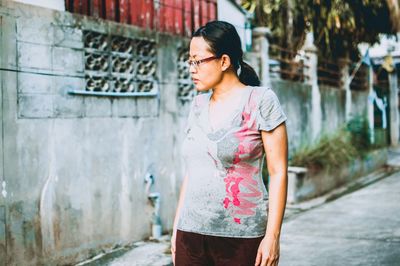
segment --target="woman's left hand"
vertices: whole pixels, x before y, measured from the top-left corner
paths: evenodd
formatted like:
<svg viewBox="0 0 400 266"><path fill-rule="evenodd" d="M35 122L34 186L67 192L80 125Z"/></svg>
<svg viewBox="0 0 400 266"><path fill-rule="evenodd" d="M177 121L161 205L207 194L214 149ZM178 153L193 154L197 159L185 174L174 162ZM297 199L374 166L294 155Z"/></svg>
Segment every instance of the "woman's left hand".
<svg viewBox="0 0 400 266"><path fill-rule="evenodd" d="M274 237L265 236L261 242L258 249L257 254L255 265L256 266L277 266L279 261L280 250L280 246L279 237L276 238Z"/></svg>

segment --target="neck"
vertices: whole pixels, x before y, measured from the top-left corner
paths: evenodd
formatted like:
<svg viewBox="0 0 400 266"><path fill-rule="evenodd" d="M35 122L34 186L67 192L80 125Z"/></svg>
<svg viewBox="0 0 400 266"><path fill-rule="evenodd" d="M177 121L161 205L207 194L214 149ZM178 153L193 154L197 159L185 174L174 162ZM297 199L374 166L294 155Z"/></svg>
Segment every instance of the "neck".
<svg viewBox="0 0 400 266"><path fill-rule="evenodd" d="M222 79L220 83L213 88L213 92L211 98L214 101L220 101L225 99L231 95L235 91L242 89L246 87L246 85L240 82L239 78L234 73L230 74L226 73Z"/></svg>

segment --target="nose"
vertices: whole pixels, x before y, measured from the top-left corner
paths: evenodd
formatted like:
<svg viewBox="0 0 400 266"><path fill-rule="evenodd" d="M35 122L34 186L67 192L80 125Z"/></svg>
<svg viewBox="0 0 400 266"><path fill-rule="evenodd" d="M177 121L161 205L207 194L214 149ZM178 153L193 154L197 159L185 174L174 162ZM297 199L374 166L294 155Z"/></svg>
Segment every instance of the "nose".
<svg viewBox="0 0 400 266"><path fill-rule="evenodd" d="M190 64L189 67L189 72L192 74L197 72L197 69L194 65Z"/></svg>

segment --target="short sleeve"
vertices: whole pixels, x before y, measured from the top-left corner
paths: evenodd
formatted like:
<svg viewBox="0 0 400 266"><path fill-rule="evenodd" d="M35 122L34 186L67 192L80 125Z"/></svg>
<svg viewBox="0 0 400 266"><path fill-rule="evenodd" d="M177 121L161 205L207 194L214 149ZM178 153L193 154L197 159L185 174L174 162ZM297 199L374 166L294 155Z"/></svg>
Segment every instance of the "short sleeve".
<svg viewBox="0 0 400 266"><path fill-rule="evenodd" d="M258 130L270 131L272 130L282 123L287 120L287 118L281 106L277 96L272 90L268 88L262 95L258 107L257 118Z"/></svg>

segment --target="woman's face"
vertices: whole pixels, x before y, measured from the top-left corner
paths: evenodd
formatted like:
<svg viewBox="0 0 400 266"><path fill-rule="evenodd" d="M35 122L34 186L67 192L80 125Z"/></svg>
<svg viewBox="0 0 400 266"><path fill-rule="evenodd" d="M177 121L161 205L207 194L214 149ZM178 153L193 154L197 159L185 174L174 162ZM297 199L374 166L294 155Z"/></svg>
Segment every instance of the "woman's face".
<svg viewBox="0 0 400 266"><path fill-rule="evenodd" d="M189 66L189 68L196 90L201 91L206 91L215 87L222 80L222 76L223 72L219 58L211 58L215 56L212 52L210 48L206 41L201 37L193 37L190 43L189 58L190 61L195 62ZM202 62L198 61L205 59L209 59Z"/></svg>

